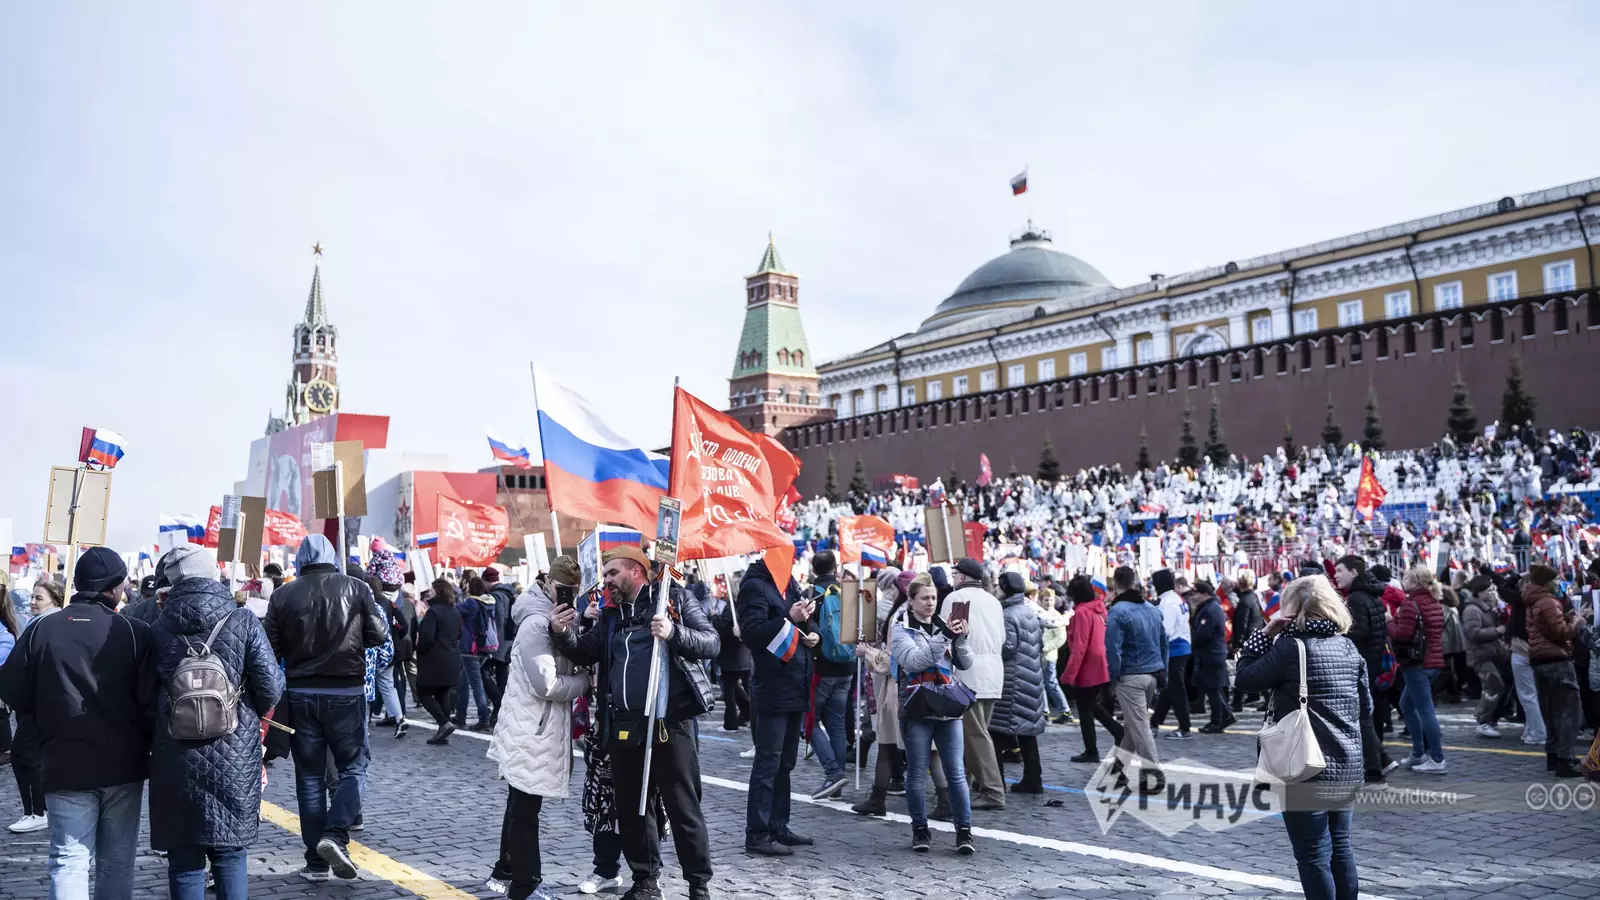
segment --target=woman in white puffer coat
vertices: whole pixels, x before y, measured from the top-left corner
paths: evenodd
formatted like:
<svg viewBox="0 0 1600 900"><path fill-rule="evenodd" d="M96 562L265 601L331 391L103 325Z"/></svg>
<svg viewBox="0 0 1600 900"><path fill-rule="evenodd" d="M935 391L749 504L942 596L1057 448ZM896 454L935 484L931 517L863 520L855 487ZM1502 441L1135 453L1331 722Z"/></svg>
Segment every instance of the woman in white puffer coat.
<svg viewBox="0 0 1600 900"><path fill-rule="evenodd" d="M498 764L500 776L508 782L509 790L502 827L499 857L487 887L517 900L550 896L539 887L542 879L538 832L539 814L544 798L566 799L572 766L572 703L590 689L590 675L576 670L568 660L554 653L550 636L550 617L554 603L545 590L535 583L516 601L511 613L516 633L500 715L486 756ZM574 595L581 576L576 559L566 554L552 561L548 589L561 595L568 586Z"/></svg>

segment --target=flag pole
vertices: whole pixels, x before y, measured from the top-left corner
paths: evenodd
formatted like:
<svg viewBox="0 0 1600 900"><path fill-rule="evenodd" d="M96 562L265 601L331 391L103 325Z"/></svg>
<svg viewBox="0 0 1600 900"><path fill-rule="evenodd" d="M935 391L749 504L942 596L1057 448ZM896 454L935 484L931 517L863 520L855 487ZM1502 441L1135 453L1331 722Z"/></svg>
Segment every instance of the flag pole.
<svg viewBox="0 0 1600 900"><path fill-rule="evenodd" d="M861 779L862 757L861 741L862 729L862 706L863 664L862 657L857 652L855 663L855 742L855 775L854 790L859 792ZM856 649L860 647L864 638L863 621L865 605L864 601L865 595L863 577L858 572L857 583ZM864 566L858 562L857 569L864 571Z"/></svg>
<svg viewBox="0 0 1600 900"><path fill-rule="evenodd" d="M651 665L646 700L648 715L642 777L641 775L638 814L643 817L646 812L657 723L666 711L659 708L664 705L666 694L661 689L661 670L668 661L662 654L663 641L658 638L652 641ZM671 576L669 567L663 563L660 582L657 590L655 616L665 615ZM675 438L677 433L676 424L677 394L679 379L675 376L674 380L672 433ZM668 496L671 496L672 478L669 461Z"/></svg>
<svg viewBox="0 0 1600 900"><path fill-rule="evenodd" d="M545 478L547 505L550 509L553 536L556 556L562 555L563 550L558 521L559 515L554 506L552 496L549 490L548 466L543 454L542 421L539 416L537 377L537 369L536 364L530 362L530 370L532 378L536 417L536 429L540 439L541 451L541 466L545 472Z"/></svg>

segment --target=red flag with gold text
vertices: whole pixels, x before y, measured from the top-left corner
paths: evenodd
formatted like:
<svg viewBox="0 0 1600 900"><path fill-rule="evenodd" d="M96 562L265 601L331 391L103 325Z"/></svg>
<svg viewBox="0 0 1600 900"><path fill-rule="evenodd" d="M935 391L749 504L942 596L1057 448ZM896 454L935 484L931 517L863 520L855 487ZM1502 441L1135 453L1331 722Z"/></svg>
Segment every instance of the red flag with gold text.
<svg viewBox="0 0 1600 900"><path fill-rule="evenodd" d="M855 516L841 516L838 521L839 533L839 562L845 564L861 562L862 548L866 543L885 551L894 546L896 534L892 525L880 517L869 515Z"/></svg>
<svg viewBox="0 0 1600 900"><path fill-rule="evenodd" d="M1356 496L1355 511L1365 517L1370 518L1374 512L1384 501L1387 491L1379 482L1375 474L1372 457L1363 457L1361 472Z"/></svg>
<svg viewBox="0 0 1600 900"><path fill-rule="evenodd" d="M782 499L786 497L800 468L799 461L771 436L751 434L727 416L680 388L675 390L674 418L669 495L682 501L683 513L678 552L679 559L711 559L789 546L791 566L793 542L774 521ZM787 571L779 572L780 560L773 558L768 566L781 588L787 584Z"/></svg>
<svg viewBox="0 0 1600 900"><path fill-rule="evenodd" d="M438 539L435 551L439 559L449 559L452 564L481 566L494 562L509 541L509 522L507 510L501 507L458 500L440 493L438 497Z"/></svg>

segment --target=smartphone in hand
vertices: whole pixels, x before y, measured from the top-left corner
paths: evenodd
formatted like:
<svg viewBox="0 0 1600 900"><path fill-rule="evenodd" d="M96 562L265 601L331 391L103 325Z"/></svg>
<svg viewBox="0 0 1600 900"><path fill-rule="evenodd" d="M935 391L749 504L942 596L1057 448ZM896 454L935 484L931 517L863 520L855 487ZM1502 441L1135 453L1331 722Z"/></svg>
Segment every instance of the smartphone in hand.
<svg viewBox="0 0 1600 900"><path fill-rule="evenodd" d="M561 585L557 585L554 604L557 608L566 607L570 608L575 606L576 592L576 588L572 586Z"/></svg>
<svg viewBox="0 0 1600 900"><path fill-rule="evenodd" d="M950 609L949 622L961 621L966 622L969 618L971 601L952 601Z"/></svg>

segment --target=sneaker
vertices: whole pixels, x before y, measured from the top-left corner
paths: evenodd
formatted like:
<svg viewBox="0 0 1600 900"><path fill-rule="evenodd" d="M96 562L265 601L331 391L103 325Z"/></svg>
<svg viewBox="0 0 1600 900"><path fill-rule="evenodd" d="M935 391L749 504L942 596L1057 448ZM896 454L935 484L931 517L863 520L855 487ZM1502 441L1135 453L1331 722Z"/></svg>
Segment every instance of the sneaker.
<svg viewBox="0 0 1600 900"><path fill-rule="evenodd" d="M330 868L337 877L347 880L355 879L359 873L357 868L351 859L346 849L337 842L329 838L322 838L316 846L316 852L321 859L329 864Z"/></svg>
<svg viewBox="0 0 1600 900"><path fill-rule="evenodd" d="M620 876L609 878L604 877L596 873L592 873L577 887L581 893L590 895L603 892L608 893L614 893L621 890L624 881Z"/></svg>
<svg viewBox="0 0 1600 900"><path fill-rule="evenodd" d="M1189 740L1193 739L1193 734L1188 731L1178 730L1166 734L1163 738L1170 740Z"/></svg>
<svg viewBox="0 0 1600 900"><path fill-rule="evenodd" d="M308 865L303 867L296 872L302 879L311 882L327 882L331 880L333 876L331 871L327 869L317 869Z"/></svg>
<svg viewBox="0 0 1600 900"><path fill-rule="evenodd" d="M821 787L810 795L812 800L820 800L829 799L839 796L848 782L848 778L842 775L825 777L824 781Z"/></svg>
<svg viewBox="0 0 1600 900"><path fill-rule="evenodd" d="M210 891L214 891L216 888L216 879L214 873L207 870L206 875L204 889Z"/></svg>
<svg viewBox="0 0 1600 900"><path fill-rule="evenodd" d="M1075 763L1100 763L1102 760L1098 752L1092 752L1087 750L1070 758L1069 761Z"/></svg>
<svg viewBox="0 0 1600 900"><path fill-rule="evenodd" d="M402 719L397 724L393 736L396 739L405 737L409 732L409 723Z"/></svg>
<svg viewBox="0 0 1600 900"><path fill-rule="evenodd" d="M956 826L956 848L958 853L964 855L972 855L975 851L975 844L970 827Z"/></svg>
<svg viewBox="0 0 1600 900"><path fill-rule="evenodd" d="M1412 772L1428 774L1446 774L1448 771L1447 764L1444 760L1436 761L1429 759L1412 767Z"/></svg>
<svg viewBox="0 0 1600 900"><path fill-rule="evenodd" d="M808 743L805 748L803 760L808 761L814 758L815 752L814 745Z"/></svg>
<svg viewBox="0 0 1600 900"><path fill-rule="evenodd" d="M1488 738L1498 738L1502 736L1499 731L1491 725L1487 724L1479 724L1476 728L1476 734L1481 737Z"/></svg>
<svg viewBox="0 0 1600 900"><path fill-rule="evenodd" d="M492 875L484 882L484 888L489 891L496 894L505 894L508 890L508 883L497 878Z"/></svg>
<svg viewBox="0 0 1600 900"><path fill-rule="evenodd" d="M392 717L384 716L380 718L375 718L374 724L378 727L393 727L398 724L397 720Z"/></svg>
<svg viewBox="0 0 1600 900"><path fill-rule="evenodd" d="M887 790L887 794L891 796L905 796L906 791L904 779L891 778Z"/></svg>
<svg viewBox="0 0 1600 900"><path fill-rule="evenodd" d="M632 886L624 895L624 900L662 900L663 895L656 880L652 877L640 880L635 880Z"/></svg>
<svg viewBox="0 0 1600 900"><path fill-rule="evenodd" d="M556 900L557 895L553 894L544 885L538 885L529 896L529 900Z"/></svg>
<svg viewBox="0 0 1600 900"><path fill-rule="evenodd" d="M1546 739L1542 735L1536 739L1531 739L1525 732L1521 740L1522 744L1533 746L1542 746L1546 743Z"/></svg>
<svg viewBox="0 0 1600 900"><path fill-rule="evenodd" d="M1381 774L1386 775L1394 771L1400 767L1401 763L1392 759L1383 765L1381 770Z"/></svg>
<svg viewBox="0 0 1600 900"><path fill-rule="evenodd" d="M928 852L931 848L931 832L929 828L925 826L913 826L913 831L911 849L916 852Z"/></svg>
<svg viewBox="0 0 1600 900"><path fill-rule="evenodd" d="M747 750L740 753L740 759L754 759L756 755L756 749L752 747Z"/></svg>
<svg viewBox="0 0 1600 900"><path fill-rule="evenodd" d="M1417 767L1425 761L1425 757L1416 756L1414 757L1408 757L1399 761L1398 765L1405 768L1410 769Z"/></svg>
<svg viewBox="0 0 1600 900"><path fill-rule="evenodd" d="M12 833L21 834L37 832L49 828L48 815L25 815L7 828Z"/></svg>
<svg viewBox="0 0 1600 900"><path fill-rule="evenodd" d="M349 831L357 832L365 830L364 821L364 817L359 814L349 827Z"/></svg>

